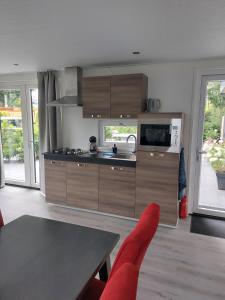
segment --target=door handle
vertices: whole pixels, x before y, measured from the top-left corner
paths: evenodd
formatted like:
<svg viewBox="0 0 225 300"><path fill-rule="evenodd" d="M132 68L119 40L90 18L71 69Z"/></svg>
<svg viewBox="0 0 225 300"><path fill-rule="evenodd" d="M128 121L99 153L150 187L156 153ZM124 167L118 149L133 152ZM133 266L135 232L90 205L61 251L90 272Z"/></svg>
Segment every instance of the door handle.
<svg viewBox="0 0 225 300"><path fill-rule="evenodd" d="M197 152L201 155L202 154L206 154L208 152L204 151L199 151Z"/></svg>
<svg viewBox="0 0 225 300"><path fill-rule="evenodd" d="M196 157L197 161L199 161L200 155L206 154L208 152L201 150L197 150L196 153Z"/></svg>

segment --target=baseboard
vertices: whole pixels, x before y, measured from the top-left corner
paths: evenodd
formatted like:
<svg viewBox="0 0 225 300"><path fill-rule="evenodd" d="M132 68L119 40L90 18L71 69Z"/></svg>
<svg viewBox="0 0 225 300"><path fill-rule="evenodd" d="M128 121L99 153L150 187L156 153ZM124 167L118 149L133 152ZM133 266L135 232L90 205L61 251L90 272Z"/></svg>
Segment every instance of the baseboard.
<svg viewBox="0 0 225 300"><path fill-rule="evenodd" d="M10 186L23 188L30 189L39 190L40 192L40 188L36 187L34 187L22 185L9 183L5 183L6 186Z"/></svg>
<svg viewBox="0 0 225 300"><path fill-rule="evenodd" d="M114 217L120 219L128 220L137 222L138 220L139 219L123 216L121 216L109 213L106 213L94 210L90 210L81 208L67 206L53 203L46 202L49 204L54 205L65 208L70 209L77 210L75 211L80 211L84 212L97 214L100 215ZM176 224L176 226L164 224L159 223L159 226L165 227L169 228L174 229L178 226Z"/></svg>

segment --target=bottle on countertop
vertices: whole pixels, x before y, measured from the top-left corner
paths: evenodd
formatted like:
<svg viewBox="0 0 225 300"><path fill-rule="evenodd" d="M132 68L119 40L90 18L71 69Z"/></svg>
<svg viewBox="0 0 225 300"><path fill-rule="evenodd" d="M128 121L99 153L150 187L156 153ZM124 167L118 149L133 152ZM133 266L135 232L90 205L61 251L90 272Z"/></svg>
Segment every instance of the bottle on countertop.
<svg viewBox="0 0 225 300"><path fill-rule="evenodd" d="M116 154L117 154L117 147L115 143L114 146L112 148L112 152Z"/></svg>

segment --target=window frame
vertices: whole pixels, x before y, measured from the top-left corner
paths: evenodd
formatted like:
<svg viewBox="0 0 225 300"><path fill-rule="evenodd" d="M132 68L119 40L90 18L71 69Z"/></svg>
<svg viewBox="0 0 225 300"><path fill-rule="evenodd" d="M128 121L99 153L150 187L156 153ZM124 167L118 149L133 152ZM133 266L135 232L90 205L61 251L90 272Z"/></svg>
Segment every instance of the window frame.
<svg viewBox="0 0 225 300"><path fill-rule="evenodd" d="M100 147L112 148L115 143L119 149L117 150L133 151L134 149L134 143L132 138L129 143L113 142L105 142L104 139L104 127L107 126L136 126L138 130L138 124L137 119L122 120L120 119L111 119L107 120L99 120L99 141Z"/></svg>

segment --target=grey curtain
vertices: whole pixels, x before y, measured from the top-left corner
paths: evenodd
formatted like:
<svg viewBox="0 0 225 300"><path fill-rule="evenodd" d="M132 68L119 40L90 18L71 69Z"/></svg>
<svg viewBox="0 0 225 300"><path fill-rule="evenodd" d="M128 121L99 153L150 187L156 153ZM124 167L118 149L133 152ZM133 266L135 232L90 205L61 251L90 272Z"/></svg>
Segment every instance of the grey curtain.
<svg viewBox="0 0 225 300"><path fill-rule="evenodd" d="M3 156L2 146L1 135L1 127L0 130L0 188L3 188L5 185L4 167Z"/></svg>
<svg viewBox="0 0 225 300"><path fill-rule="evenodd" d="M57 147L57 129L56 112L56 108L52 107L47 107L47 103L48 103L56 99L56 93L57 89L56 84L56 79L54 71L48 71L46 72L38 72L37 76L38 76L38 93L39 100L38 104L39 114L39 125L40 147L40 172L41 176L40 181L40 188L44 193L44 160L42 154L44 152L51 151Z"/></svg>

